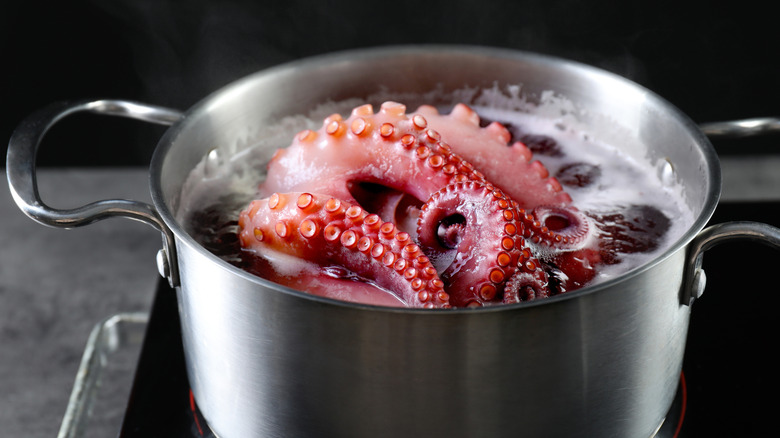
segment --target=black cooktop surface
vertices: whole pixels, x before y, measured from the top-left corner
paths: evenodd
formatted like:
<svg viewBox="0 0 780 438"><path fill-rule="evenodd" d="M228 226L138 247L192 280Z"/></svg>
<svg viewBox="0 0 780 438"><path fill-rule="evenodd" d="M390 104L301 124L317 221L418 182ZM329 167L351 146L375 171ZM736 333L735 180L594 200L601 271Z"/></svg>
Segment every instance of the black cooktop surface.
<svg viewBox="0 0 780 438"><path fill-rule="evenodd" d="M774 429L777 403L773 401L779 387L777 380L778 361L774 351L776 327L773 321L780 301L777 285L773 279L780 257L776 251L757 243L739 243L724 244L707 252L703 261L708 280L705 296L694 302L680 388L658 437L740 436L761 436ZM156 436L177 437L203 437L213 436L192 398L186 376L175 292L161 281L155 300L125 417L119 436L124 438ZM756 220L780 226L780 203L724 203L719 206L711 223L735 220Z"/></svg>

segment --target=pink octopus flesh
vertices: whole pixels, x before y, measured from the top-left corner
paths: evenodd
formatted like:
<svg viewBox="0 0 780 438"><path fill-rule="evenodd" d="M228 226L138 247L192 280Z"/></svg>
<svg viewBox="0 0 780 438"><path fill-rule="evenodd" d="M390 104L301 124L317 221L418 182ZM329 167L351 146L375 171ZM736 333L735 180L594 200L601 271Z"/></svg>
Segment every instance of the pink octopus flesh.
<svg viewBox="0 0 780 438"><path fill-rule="evenodd" d="M591 218L580 212L557 180L521 141L513 142L508 128L496 122L481 126L480 116L466 105L457 104L448 116L427 105L410 114L402 103L385 102L376 113L370 105L357 106L346 120L337 113L326 118L321 129L298 132L289 147L278 150L268 165L268 176L259 187L259 198L246 207L239 216L239 241L243 250L264 259L275 254L307 261L307 268L287 275L267 266L256 273L283 284L342 299L388 304L387 292L401 305L434 308L464 307L517 302L549 296L582 287L594 277L596 267L601 261L601 252L588 243L598 228Z"/></svg>

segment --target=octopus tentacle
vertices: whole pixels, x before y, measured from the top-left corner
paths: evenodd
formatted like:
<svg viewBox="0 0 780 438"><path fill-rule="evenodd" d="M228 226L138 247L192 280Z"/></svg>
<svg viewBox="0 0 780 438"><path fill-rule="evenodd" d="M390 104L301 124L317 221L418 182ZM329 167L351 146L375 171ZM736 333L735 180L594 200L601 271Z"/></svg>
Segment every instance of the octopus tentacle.
<svg viewBox="0 0 780 438"><path fill-rule="evenodd" d="M484 176L469 163L453 152L449 145L441 140L441 135L429 127L426 118L419 114L407 115L405 105L386 101L376 115L369 104L355 108L347 120L336 114L329 116L318 131L305 130L297 135L290 146L277 152L269 164L267 178L260 188L261 195L267 196L274 192L306 191L324 193L349 202L358 203L349 188L360 183L374 183L409 194L422 203L433 193L451 182L471 180L484 180ZM396 220L384 213L383 220Z"/></svg>
<svg viewBox="0 0 780 438"><path fill-rule="evenodd" d="M537 206L531 213L519 207L518 212L526 230L524 236L532 243L545 245L560 251L579 249L583 244L589 235L590 225L587 217L573 207L546 206Z"/></svg>
<svg viewBox="0 0 780 438"><path fill-rule="evenodd" d="M544 257L544 264L548 272L548 276L556 279L555 293L561 293L578 288L594 278L596 274L594 267L598 262L598 255L587 247L588 241L592 234L589 218L574 207L539 206L529 213L524 209L518 208L517 212L524 227L524 236L530 244L536 248L536 252L540 257ZM538 292L532 295L539 298ZM548 287L551 293L553 288Z"/></svg>
<svg viewBox="0 0 780 438"><path fill-rule="evenodd" d="M455 306L479 306L501 299L506 281L520 269L536 272L541 280L544 273L538 261L531 261L532 255L522 236L524 227L518 220L518 215L511 202L502 191L489 184L476 181L449 184L434 194L423 207L418 222L418 235L421 246L439 265L442 279L451 296L451 303ZM545 286L536 285L539 289Z"/></svg>
<svg viewBox="0 0 780 438"><path fill-rule="evenodd" d="M460 103L453 108L449 115L442 115L434 106L422 105L415 112L424 116L430 127L440 133L449 143L454 152L484 173L484 178L501 189L522 207L528 209L541 205L569 205L572 201L571 197L564 191L559 181L553 177L542 163L533 159L533 154L524 144L517 142L510 145L511 135L501 123L494 122L483 128L478 114L465 104Z"/></svg>
<svg viewBox="0 0 780 438"><path fill-rule="evenodd" d="M581 286L594 277L598 258L586 249L594 227L571 203L571 198L522 142L511 143L513 135L499 122L484 125L475 111L463 104L456 105L449 115L440 115L434 107L423 106L414 113L407 113L405 105L386 101L376 113L370 105L358 106L347 119L336 113L326 118L319 129L298 132L289 148L279 149L269 163L267 178L259 187L260 200L252 202L240 216L240 243L244 249L261 253L276 251L313 262L321 273L344 269L398 295L409 306L446 307L518 302L543 297Z"/></svg>
<svg viewBox="0 0 780 438"><path fill-rule="evenodd" d="M508 304L548 297L550 295L548 274L542 269L539 269L540 264L538 260L530 259L506 282L503 299L503 302Z"/></svg>
<svg viewBox="0 0 780 438"><path fill-rule="evenodd" d="M370 214L358 206L326 195L296 192L292 193L275 193L267 198L252 201L239 215L239 238L243 248L260 253L274 250L325 266L335 264L351 271L398 295L407 305L416 307L443 308L450 307L449 296L443 289L444 285L432 264L406 232L399 231L392 223L383 221L375 214Z"/></svg>

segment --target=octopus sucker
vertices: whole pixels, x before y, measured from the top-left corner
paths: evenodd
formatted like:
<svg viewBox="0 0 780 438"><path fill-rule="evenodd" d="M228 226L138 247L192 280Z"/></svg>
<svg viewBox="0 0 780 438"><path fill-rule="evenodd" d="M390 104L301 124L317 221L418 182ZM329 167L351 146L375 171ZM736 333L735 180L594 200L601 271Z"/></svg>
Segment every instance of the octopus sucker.
<svg viewBox="0 0 780 438"><path fill-rule="evenodd" d="M422 114L426 120L428 126L438 132L456 154L480 170L486 179L501 189L525 208L531 208L544 204L565 206L571 204L571 198L551 176L542 163L533 160L530 150L524 145L510 145L511 135L500 123L494 122L483 128L477 113L464 104L457 104L449 115L440 114L433 106L423 105L417 109L417 113Z"/></svg>
<svg viewBox="0 0 780 438"><path fill-rule="evenodd" d="M296 136L290 146L277 152L269 163L267 180L258 187L262 197L276 192L308 191L327 194L354 204L360 204L352 189L365 184L374 184L409 195L421 204L434 192L452 181L483 180L484 176L466 160L454 153L448 144L443 144L439 132L428 127L427 119L420 114L408 115L401 111L403 105L385 105L376 115L365 111L355 111L347 120L336 114L325 119L320 132ZM396 221L394 209L378 212L384 221ZM307 169L301 172L292 169Z"/></svg>
<svg viewBox="0 0 780 438"><path fill-rule="evenodd" d="M337 113L324 118L321 129L299 131L288 147L278 150L269 162L267 178L258 187L258 197L241 212L238 222L241 248L260 257L273 251L313 263L322 274L351 271L358 278L396 296L408 307L479 307L502 303L514 303L553 295L580 287L594 277L599 258L586 246L595 231L590 218L579 212L560 183L523 143L514 141L508 128L497 122L484 123L473 109L463 104L456 105L448 115L427 104L408 114L405 104L385 101L376 112L371 105L357 106L346 118ZM308 285L322 280L297 282Z"/></svg>
<svg viewBox="0 0 780 438"><path fill-rule="evenodd" d="M357 117L364 116L370 116L374 114L373 107L371 104L366 104L356 107L352 110L352 115Z"/></svg>
<svg viewBox="0 0 780 438"><path fill-rule="evenodd" d="M418 222L417 235L424 252L440 259L453 260L439 272L446 290L450 291L451 301L454 306L463 306L475 302L483 305L491 301L502 292L505 281L514 274L523 258L523 251L530 251L523 240L517 238L514 233L522 224L516 222L512 205L505 201L505 196L497 189L478 180L450 184L433 194L422 209Z"/></svg>
<svg viewBox="0 0 780 438"><path fill-rule="evenodd" d="M546 272L543 271L522 269L512 276L507 282L504 289L503 303L508 304L517 303L547 297L550 295L549 286L549 278Z"/></svg>
<svg viewBox="0 0 780 438"><path fill-rule="evenodd" d="M339 200L352 219L333 219L328 207L334 205L333 198L325 194L299 193L276 193L274 197L283 200L304 198L310 200L305 211L293 202L285 202L283 207L269 208L270 197L253 201L248 208L240 213L240 222L245 225L238 235L243 249L260 255L271 250L306 260L325 267L339 266L394 293L409 306L444 308L450 307L449 297L443 289L444 285L429 262L420 258L420 248L405 236L395 239L400 233L382 236L379 231L385 223L377 222L378 227L364 227L357 223L364 223L370 216L372 221L376 218L358 207ZM400 250L380 241L392 239L404 243ZM421 300L421 291L425 291L425 300ZM257 240L258 231L264 236ZM409 260L414 258L414 266Z"/></svg>
<svg viewBox="0 0 780 438"><path fill-rule="evenodd" d="M387 101L382 103L380 107L380 112L384 114L392 115L397 116L403 116L406 112L406 106L400 103L391 101Z"/></svg>
<svg viewBox="0 0 780 438"><path fill-rule="evenodd" d="M576 209L551 206L539 206L534 209L531 216L535 219L530 222L531 233L537 235L548 245L563 250L580 248L589 235L590 226L588 218ZM526 222L527 227L530 224Z"/></svg>
<svg viewBox="0 0 780 438"><path fill-rule="evenodd" d="M419 129L425 129L427 126L427 120L422 115L418 114L413 116L412 117L412 122L415 127Z"/></svg>

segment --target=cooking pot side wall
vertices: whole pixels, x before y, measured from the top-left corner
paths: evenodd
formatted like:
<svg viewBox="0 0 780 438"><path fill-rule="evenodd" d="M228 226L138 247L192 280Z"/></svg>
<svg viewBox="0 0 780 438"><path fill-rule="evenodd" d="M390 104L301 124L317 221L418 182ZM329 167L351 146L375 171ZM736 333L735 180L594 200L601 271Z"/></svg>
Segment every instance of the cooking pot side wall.
<svg viewBox="0 0 780 438"><path fill-rule="evenodd" d="M679 304L687 241L702 228L717 203L718 165L707 141L684 116L649 92L605 72L561 60L518 52L476 48L382 48L322 57L281 66L246 78L200 102L162 138L152 164L152 195L160 214L176 235L176 249L181 282L178 293L188 375L199 407L218 435L227 438L254 436L322 436L325 430L336 436L592 436L647 437L653 434L669 409L679 381L690 308ZM247 126L307 112L314 105L356 90L361 98L396 84L408 93L430 91L430 78L442 77L444 91L485 84L484 71L492 71L499 87L520 82L538 99L538 90L567 89L584 114L603 112L613 124L624 122L642 141L654 127L664 127L663 142L646 144L654 157L670 157L697 220L678 243L661 258L625 277L540 302L484 309L435 312L413 309L374 308L325 300L290 291L251 276L209 254L184 232L174 216L187 172L210 148L250 144L261 131ZM390 85L366 80L379 68ZM593 90L609 90L608 97L619 93L621 99L605 100ZM391 77L393 71L407 72L402 85Z"/></svg>
<svg viewBox="0 0 780 438"><path fill-rule="evenodd" d="M679 304L682 258L679 254L615 287L538 306L507 307L496 311L415 311L347 305L267 287L220 264L190 247L179 245L180 263L183 283L178 293L188 373L196 401L218 436L286 436L323 436L321 431L331 431L334 436L410 436L422 433L438 436L473 436L477 433L493 436L541 435L555 429L557 436L649 436L663 420L677 389L690 308Z"/></svg>

